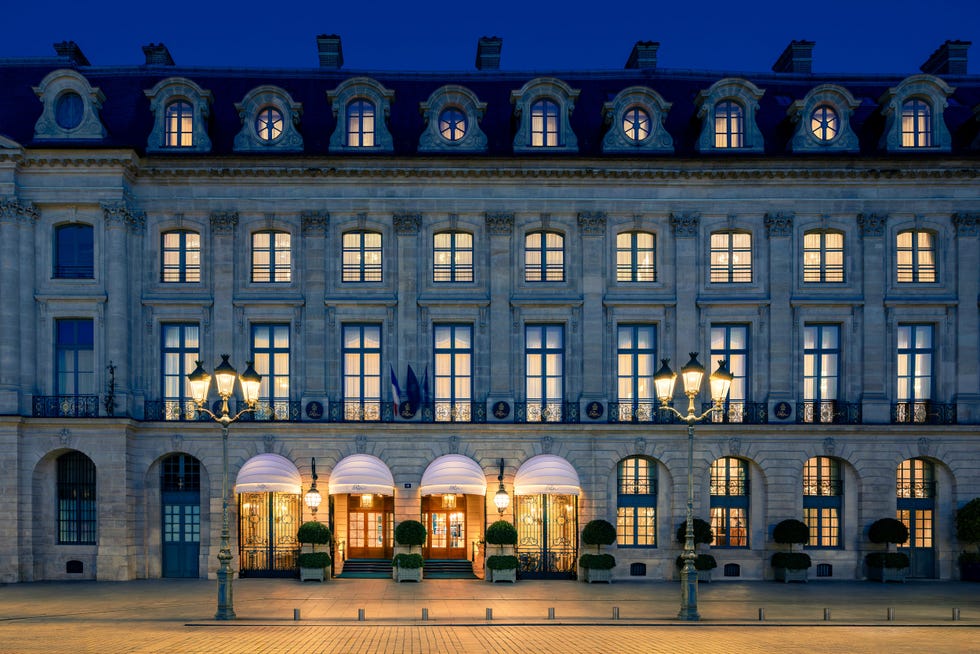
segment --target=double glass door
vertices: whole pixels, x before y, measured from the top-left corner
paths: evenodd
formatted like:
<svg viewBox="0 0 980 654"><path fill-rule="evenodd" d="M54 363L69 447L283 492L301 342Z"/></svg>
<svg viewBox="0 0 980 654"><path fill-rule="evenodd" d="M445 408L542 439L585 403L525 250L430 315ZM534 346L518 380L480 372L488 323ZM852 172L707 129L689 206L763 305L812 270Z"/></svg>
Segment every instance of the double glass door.
<svg viewBox="0 0 980 654"><path fill-rule="evenodd" d="M387 559L392 557L393 525L393 498L385 496L349 495L348 500L348 532L347 557L357 559Z"/></svg>
<svg viewBox="0 0 980 654"><path fill-rule="evenodd" d="M520 563L521 576L525 578L574 578L577 570L576 558L578 533L577 518L577 497L573 495L546 494L517 496L516 513L518 536L517 553Z"/></svg>
<svg viewBox="0 0 980 654"><path fill-rule="evenodd" d="M240 505L240 576L267 577L281 577L292 576L296 573L298 547L297 534L301 518L300 496L288 493L274 492L270 493L243 493L239 495Z"/></svg>
<svg viewBox="0 0 980 654"><path fill-rule="evenodd" d="M423 554L426 559L458 559L462 560L467 558L465 496L455 496L452 503L460 505L450 506L442 495L423 496L423 523L428 531L426 548Z"/></svg>

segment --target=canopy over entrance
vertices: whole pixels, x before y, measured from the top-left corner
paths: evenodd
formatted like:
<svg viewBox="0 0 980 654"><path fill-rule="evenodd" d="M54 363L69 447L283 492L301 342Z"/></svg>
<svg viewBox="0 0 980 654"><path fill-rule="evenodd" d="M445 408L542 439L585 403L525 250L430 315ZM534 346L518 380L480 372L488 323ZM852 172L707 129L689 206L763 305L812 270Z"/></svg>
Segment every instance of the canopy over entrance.
<svg viewBox="0 0 980 654"><path fill-rule="evenodd" d="M576 471L568 461L556 455L543 454L531 458L522 464L515 475L514 484L514 495L558 494L579 495L580 491L580 481Z"/></svg>
<svg viewBox="0 0 980 654"><path fill-rule="evenodd" d="M430 463L422 476L421 485L421 496L439 494L462 494L485 495L487 486L485 473L476 462L465 456L457 454L450 454L439 457Z"/></svg>
<svg viewBox="0 0 980 654"><path fill-rule="evenodd" d="M241 468L236 478L235 493L266 492L282 492L294 494L301 494L302 481L299 471L291 461L280 455L271 453L264 453L249 459Z"/></svg>
<svg viewBox="0 0 980 654"><path fill-rule="evenodd" d="M355 454L346 457L337 463L330 476L329 485L329 494L377 494L393 496L394 482L392 474L387 466L380 458L365 454Z"/></svg>

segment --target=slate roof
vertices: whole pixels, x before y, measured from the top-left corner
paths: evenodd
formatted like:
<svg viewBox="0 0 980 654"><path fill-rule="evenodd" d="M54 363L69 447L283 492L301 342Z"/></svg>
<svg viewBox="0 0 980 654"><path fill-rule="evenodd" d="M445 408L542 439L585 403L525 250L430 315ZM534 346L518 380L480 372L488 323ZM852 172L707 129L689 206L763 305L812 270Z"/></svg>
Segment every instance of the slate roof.
<svg viewBox="0 0 980 654"><path fill-rule="evenodd" d="M879 142L885 123L877 100L906 77L899 75L850 75L714 72L674 70L570 71L538 71L406 72L317 69L227 69L168 66L106 67L73 65L64 59L0 60L0 134L28 147L91 148L130 148L143 155L154 121L145 91L168 77L186 77L213 94L208 128L213 147L210 156L276 156L273 151L254 154L234 153L232 143L242 124L234 105L260 84L280 86L304 107L299 129L304 139L304 155L326 156L335 121L326 93L351 76L366 76L395 91L388 125L394 140L394 156L421 157L416 148L425 123L418 107L433 91L446 84L459 84L471 90L487 107L481 127L489 139L485 157L511 157L516 124L509 95L530 80L544 76L556 77L581 92L569 121L579 143L579 155L536 153L518 155L531 158L605 157L613 159L631 155L602 154L604 127L601 106L629 86L644 85L658 92L672 107L664 124L674 139L675 153L666 158L760 157L786 154L794 127L786 113L790 105L821 83L843 85L860 103L850 122L860 141L860 157L880 156ZM694 147L701 130L694 101L698 93L724 77L745 78L764 90L756 120L765 140L765 154L733 153L698 154ZM101 141L34 141L34 125L43 107L33 90L51 70L73 68L106 96L100 115L109 135ZM941 76L955 90L943 115L952 137L952 154L977 156L977 149L970 149L980 127L975 113L980 104L980 75ZM792 157L827 156L819 154L796 154ZM916 152L913 156L935 156L927 152ZM168 156L200 156L178 152ZM346 157L378 155L342 154Z"/></svg>

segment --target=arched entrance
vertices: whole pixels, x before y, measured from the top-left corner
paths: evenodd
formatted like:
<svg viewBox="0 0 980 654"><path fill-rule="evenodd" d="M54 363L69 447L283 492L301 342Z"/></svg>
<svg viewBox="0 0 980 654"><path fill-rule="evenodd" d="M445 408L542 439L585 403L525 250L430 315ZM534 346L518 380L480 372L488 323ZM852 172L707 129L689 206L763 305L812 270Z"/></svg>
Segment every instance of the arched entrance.
<svg viewBox="0 0 980 654"><path fill-rule="evenodd" d="M909 541L897 550L908 554L910 561L909 577L936 578L935 531L934 518L935 514L936 492L935 465L930 461L920 458L904 460L897 469L896 491L897 517L909 528Z"/></svg>
<svg viewBox="0 0 980 654"><path fill-rule="evenodd" d="M160 466L162 567L162 577L199 577L201 525L201 506L200 502L201 468L199 460L187 454L172 454L163 459Z"/></svg>
<svg viewBox="0 0 980 654"><path fill-rule="evenodd" d="M486 493L486 478L484 472L475 461L463 455L451 454L436 458L427 468L422 477L420 492L422 496L422 517L428 533L427 542L423 550L423 556L427 559L448 559L463 560L469 558L467 517L472 513L469 506L473 497L474 511L483 506L483 498Z"/></svg>
<svg viewBox="0 0 980 654"><path fill-rule="evenodd" d="M514 491L516 497L515 516L518 533L517 555L520 561L520 569L522 578L549 578L566 579L575 577L577 568L577 549L578 535L577 500L580 490L579 478L571 464L563 458L552 455L538 455L525 462L515 474Z"/></svg>
<svg viewBox="0 0 980 654"><path fill-rule="evenodd" d="M286 458L276 454L267 453L255 456L244 464L237 476L235 490L239 499L239 533L240 577L287 577L296 575L297 533L302 517L301 492L301 477L295 465Z"/></svg>
<svg viewBox="0 0 980 654"><path fill-rule="evenodd" d="M393 556L394 488L393 476L385 463L378 458L368 454L355 454L344 458L336 465L330 475L329 494L335 497L335 515L346 516L346 524L337 530L339 539L347 541L342 555L348 559L389 559Z"/></svg>

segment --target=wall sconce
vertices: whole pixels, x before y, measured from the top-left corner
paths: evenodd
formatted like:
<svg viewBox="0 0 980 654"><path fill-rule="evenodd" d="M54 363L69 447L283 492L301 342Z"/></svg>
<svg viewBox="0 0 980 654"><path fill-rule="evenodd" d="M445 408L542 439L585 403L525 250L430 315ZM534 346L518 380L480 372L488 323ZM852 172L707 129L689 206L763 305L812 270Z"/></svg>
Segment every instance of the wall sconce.
<svg viewBox="0 0 980 654"><path fill-rule="evenodd" d="M500 458L498 479L499 487L494 496L493 500L499 514L503 514L510 504L510 499L503 484L504 459Z"/></svg>
<svg viewBox="0 0 980 654"><path fill-rule="evenodd" d="M322 498L317 488L317 481L318 477L316 472L315 463L315 456L312 460L312 481L310 489L307 492L304 497L305 505L311 510L314 520L316 520L316 515L319 505L321 504Z"/></svg>

